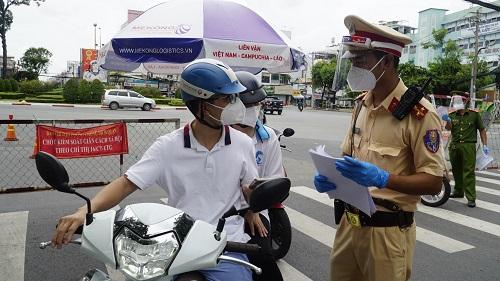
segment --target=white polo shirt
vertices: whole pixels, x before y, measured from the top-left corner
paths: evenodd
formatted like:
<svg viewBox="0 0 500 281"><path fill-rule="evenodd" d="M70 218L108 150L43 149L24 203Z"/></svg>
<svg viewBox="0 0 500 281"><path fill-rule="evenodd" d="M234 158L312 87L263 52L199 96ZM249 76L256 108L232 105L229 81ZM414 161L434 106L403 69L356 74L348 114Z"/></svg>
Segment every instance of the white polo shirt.
<svg viewBox="0 0 500 281"><path fill-rule="evenodd" d="M258 172L260 178L266 178L285 177L283 168L282 155L279 141L277 136L273 129L264 125L264 127L270 136L269 139L262 141L257 139L257 134L254 135L253 140L255 147L256 152L255 156Z"/></svg>
<svg viewBox="0 0 500 281"><path fill-rule="evenodd" d="M257 132L253 137L253 141L255 148L255 159L257 166L259 178L268 178L285 177L283 166L282 156L280 144L277 136L274 130L270 127L263 125L269 135L269 139L262 141L257 138ZM260 212L263 215L270 221L268 211L267 209Z"/></svg>
<svg viewBox="0 0 500 281"><path fill-rule="evenodd" d="M184 129L182 128L158 138L146 152L141 159L126 172L126 177L141 189L145 189L155 184L163 188L167 193L169 205L182 210L194 218L216 225L220 217L234 205L238 210L246 203L243 198L241 185L249 184L258 176L255 161L255 150L251 139L246 135L234 129L229 129L230 145L225 145L225 131L222 135L218 143L209 151L197 141L189 127L190 148L184 147ZM250 237L244 233L244 219L238 215L226 219L225 230L228 235L228 241L247 242Z"/></svg>

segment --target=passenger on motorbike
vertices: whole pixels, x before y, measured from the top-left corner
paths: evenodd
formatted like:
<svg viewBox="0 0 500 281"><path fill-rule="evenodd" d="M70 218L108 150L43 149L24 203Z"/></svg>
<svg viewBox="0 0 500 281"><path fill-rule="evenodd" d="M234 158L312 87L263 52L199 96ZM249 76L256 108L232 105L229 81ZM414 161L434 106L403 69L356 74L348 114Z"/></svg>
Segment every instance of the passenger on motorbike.
<svg viewBox="0 0 500 281"><path fill-rule="evenodd" d="M236 124L232 125L232 127L248 135L252 140L255 146L255 158L260 178L265 178L284 177L285 175L283 168L282 155L279 141L273 129L263 125L259 118L261 110L261 101L265 99L267 95L260 80L251 73L244 71L237 71L236 74L241 84L246 87L245 91L240 93L239 96L246 109L244 120ZM257 256L251 255L250 261L264 270L262 276L254 276L254 280L283 280L279 269L271 254L271 237L269 234L270 225L268 211L266 210L257 215L249 210L245 216L248 230L252 237L251 242L260 245L266 254Z"/></svg>
<svg viewBox="0 0 500 281"><path fill-rule="evenodd" d="M195 219L202 220L215 225L220 217L233 206L240 210L251 192L248 186L258 175L256 166L254 145L246 135L227 125L242 122L245 110L244 106L237 94L245 90L232 70L220 61L209 59L201 59L188 64L181 74L180 85L183 100L196 119L185 126L157 139L138 162L128 169L126 173L103 188L92 200L92 212L99 212L112 208L137 189L145 189L154 185L159 185L167 192L168 204L185 212ZM232 263L222 261L214 268L178 276L176 280L243 280L248 281L252 280L252 274L248 268ZM84 205L73 214L61 218L51 243L58 247L69 242L77 227L84 223L86 210ZM238 216L227 218L225 228L229 241L246 242L251 238L244 232L244 219ZM231 256L248 261L246 255L239 253L225 253Z"/></svg>

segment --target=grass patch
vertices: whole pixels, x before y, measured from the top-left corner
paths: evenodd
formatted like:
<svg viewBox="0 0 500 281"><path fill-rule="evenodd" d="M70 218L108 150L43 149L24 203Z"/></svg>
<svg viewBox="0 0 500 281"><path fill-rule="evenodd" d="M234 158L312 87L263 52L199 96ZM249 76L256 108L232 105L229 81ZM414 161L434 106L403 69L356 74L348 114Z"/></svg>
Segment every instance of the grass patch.
<svg viewBox="0 0 500 281"><path fill-rule="evenodd" d="M27 96L23 93L11 92L0 92L0 98L5 99L14 99L12 100L22 99L26 97Z"/></svg>

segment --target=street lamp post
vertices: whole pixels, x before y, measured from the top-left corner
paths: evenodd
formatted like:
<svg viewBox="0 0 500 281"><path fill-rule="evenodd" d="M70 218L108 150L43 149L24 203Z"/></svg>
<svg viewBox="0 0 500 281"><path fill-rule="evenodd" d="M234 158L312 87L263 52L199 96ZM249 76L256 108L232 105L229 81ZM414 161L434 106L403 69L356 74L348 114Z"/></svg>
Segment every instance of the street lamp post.
<svg viewBox="0 0 500 281"><path fill-rule="evenodd" d="M102 44L102 38L101 27L99 27L99 50L102 46L101 42Z"/></svg>
<svg viewBox="0 0 500 281"><path fill-rule="evenodd" d="M97 49L97 44L96 35L97 27L97 23L95 23L93 24L94 28L94 49Z"/></svg>

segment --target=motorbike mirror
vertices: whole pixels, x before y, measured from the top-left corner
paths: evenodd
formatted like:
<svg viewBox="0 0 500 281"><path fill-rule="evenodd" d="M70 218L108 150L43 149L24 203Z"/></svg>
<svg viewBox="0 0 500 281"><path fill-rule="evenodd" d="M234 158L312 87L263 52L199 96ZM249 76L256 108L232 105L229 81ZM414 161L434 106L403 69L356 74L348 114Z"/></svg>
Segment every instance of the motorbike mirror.
<svg viewBox="0 0 500 281"><path fill-rule="evenodd" d="M67 172L65 168L62 164L57 158L50 154L42 151L41 151L36 154L35 159L37 169L39 174L44 181L52 187L61 192L70 193L74 193L74 191L69 185L69 177Z"/></svg>
<svg viewBox="0 0 500 281"><path fill-rule="evenodd" d="M254 188L251 194L249 202L251 211L258 212L269 208L274 204L282 202L288 196L291 185L290 179L286 178L275 178L273 179L265 180L260 183Z"/></svg>
<svg viewBox="0 0 500 281"><path fill-rule="evenodd" d="M289 137L293 135L294 135L295 131L291 128L286 128L283 132L283 134L285 137Z"/></svg>

